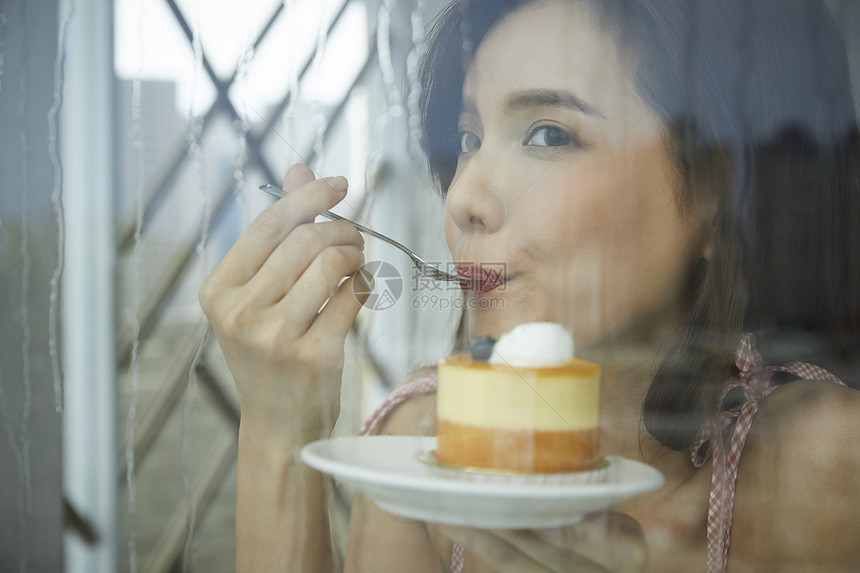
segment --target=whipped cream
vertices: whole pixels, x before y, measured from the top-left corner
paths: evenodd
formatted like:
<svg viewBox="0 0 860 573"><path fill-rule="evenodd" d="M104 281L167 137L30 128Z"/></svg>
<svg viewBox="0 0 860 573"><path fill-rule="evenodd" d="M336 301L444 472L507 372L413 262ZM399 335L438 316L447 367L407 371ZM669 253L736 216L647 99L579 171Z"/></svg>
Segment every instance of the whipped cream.
<svg viewBox="0 0 860 573"><path fill-rule="evenodd" d="M574 343L572 335L559 324L548 322L533 322L519 325L509 332L505 334L496 342L489 360L491 363L506 364L516 367L547 367L560 366L569 362L574 356Z"/></svg>

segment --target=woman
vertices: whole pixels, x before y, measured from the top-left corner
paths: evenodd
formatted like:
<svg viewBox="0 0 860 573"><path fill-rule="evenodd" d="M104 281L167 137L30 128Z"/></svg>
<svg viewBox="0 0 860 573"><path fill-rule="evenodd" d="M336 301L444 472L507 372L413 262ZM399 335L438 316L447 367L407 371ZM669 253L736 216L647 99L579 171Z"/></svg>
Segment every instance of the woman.
<svg viewBox="0 0 860 573"><path fill-rule="evenodd" d="M503 2L485 0L451 4L432 32L422 73L424 146L445 197L445 232L454 260L467 263L506 261L506 287L492 292L505 303L477 309L473 318L474 335L496 337L523 321L553 320L573 329L580 355L603 363L602 450L654 464L667 477L665 486L573 527L537 532L483 531L438 526L398 518L359 498L353 503L347 571L445 571L462 550L467 571L674 571L709 570L849 571L860 567L860 450L853 442L860 429L860 394L833 381L857 379L856 350L860 345L860 249L857 127L842 51L826 11L814 1L546 0ZM294 165L283 180L289 194L254 221L203 286L200 297L235 378L242 409L237 500L237 556L239 570L329 570L331 555L321 478L295 461L294 450L328 432L336 416L345 335L361 304L351 294L362 259L362 237L340 221L312 224L314 216L343 199L348 183L340 177L314 181L309 169ZM420 420L434 415L433 393L417 395L378 418L383 433L423 433ZM815 363L774 372L765 367L799 361Z"/></svg>

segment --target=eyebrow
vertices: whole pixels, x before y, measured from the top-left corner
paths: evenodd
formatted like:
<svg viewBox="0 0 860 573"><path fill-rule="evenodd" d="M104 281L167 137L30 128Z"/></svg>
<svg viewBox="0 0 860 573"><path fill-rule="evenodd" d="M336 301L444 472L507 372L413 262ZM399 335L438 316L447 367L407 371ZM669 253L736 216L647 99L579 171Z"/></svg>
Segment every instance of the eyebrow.
<svg viewBox="0 0 860 573"><path fill-rule="evenodd" d="M548 89L531 90L515 92L507 97L504 104L504 110L508 113L528 108L543 107L565 107L590 115L601 117L605 117L573 93Z"/></svg>

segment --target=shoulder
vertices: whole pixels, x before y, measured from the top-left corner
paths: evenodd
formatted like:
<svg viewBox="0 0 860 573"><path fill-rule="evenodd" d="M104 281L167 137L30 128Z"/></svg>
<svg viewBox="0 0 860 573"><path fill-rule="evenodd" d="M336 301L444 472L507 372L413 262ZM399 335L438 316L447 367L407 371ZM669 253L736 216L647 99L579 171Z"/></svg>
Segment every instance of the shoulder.
<svg viewBox="0 0 860 573"><path fill-rule="evenodd" d="M809 461L829 462L825 469L860 462L860 391L844 387L825 381L803 381L791 382L778 389L762 404L750 435L750 440L767 440L769 446L783 457L793 457L802 456Z"/></svg>
<svg viewBox="0 0 860 573"><path fill-rule="evenodd" d="M774 478L781 487L795 491L801 498L824 491L831 500L834 494L857 495L856 514L860 518L860 392L825 381L795 381L777 390L763 403L749 441L755 440L756 451L770 450L768 454L760 456L758 461L772 467L779 472Z"/></svg>
<svg viewBox="0 0 860 573"><path fill-rule="evenodd" d="M379 435L414 435L435 436L437 427L436 420L436 393L426 393L412 396L391 411L382 423Z"/></svg>
<svg viewBox="0 0 860 573"><path fill-rule="evenodd" d="M860 562L860 550L854 540L860 538L860 392L823 381L796 381L781 387L765 400L756 417L741 459L732 532L732 555L755 562L780 563L780 570L855 570Z"/></svg>
<svg viewBox="0 0 860 573"><path fill-rule="evenodd" d="M365 423L365 433L369 425L369 433L377 435L417 435L432 436L436 435L436 365L432 363L423 363L413 367Z"/></svg>

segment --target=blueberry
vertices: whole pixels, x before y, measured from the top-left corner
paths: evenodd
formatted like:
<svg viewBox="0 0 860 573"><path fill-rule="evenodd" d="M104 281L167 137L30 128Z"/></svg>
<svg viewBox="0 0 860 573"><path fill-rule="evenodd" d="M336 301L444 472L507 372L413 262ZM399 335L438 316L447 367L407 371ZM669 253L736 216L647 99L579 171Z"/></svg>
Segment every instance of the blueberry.
<svg viewBox="0 0 860 573"><path fill-rule="evenodd" d="M487 361L491 355L493 348L496 342L496 339L489 337L482 337L475 340L471 345L470 349L471 355L474 360Z"/></svg>

